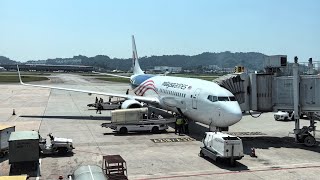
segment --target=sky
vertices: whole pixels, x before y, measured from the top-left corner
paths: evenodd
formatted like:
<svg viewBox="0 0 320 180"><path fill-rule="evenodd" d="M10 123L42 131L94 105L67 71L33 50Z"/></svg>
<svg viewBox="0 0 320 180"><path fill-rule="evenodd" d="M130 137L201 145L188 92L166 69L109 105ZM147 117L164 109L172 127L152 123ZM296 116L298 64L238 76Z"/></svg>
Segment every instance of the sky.
<svg viewBox="0 0 320 180"><path fill-rule="evenodd" d="M288 55L289 61L293 61L293 56L298 56L301 63L311 57L316 61L320 61L320 0L314 0L194 0L89 0L57 0L53 1L35 0L0 0L0 55L19 61L36 60L60 57L63 58L83 55L91 57L97 55L107 55L112 58L130 58L132 54L131 35L135 36L139 56L166 55L180 54L185 55L195 55L204 52L259 52L269 55Z"/></svg>

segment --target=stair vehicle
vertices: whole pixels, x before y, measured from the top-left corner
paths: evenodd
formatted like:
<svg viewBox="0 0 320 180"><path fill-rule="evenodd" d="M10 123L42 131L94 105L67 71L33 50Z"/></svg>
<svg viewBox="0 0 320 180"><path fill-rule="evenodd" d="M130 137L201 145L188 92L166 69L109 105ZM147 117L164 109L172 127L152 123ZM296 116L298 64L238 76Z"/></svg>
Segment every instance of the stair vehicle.
<svg viewBox="0 0 320 180"><path fill-rule="evenodd" d="M72 139L63 138L53 137L51 132L47 135L50 137L50 143L47 143L47 140L39 135L39 149L42 154L58 154L62 155L66 154L70 152L74 149L72 141Z"/></svg>
<svg viewBox="0 0 320 180"><path fill-rule="evenodd" d="M205 135L204 139L202 140L203 146L199 148L201 149L199 155L201 157L208 157L216 161L219 159L226 159L230 161L230 165L234 166L235 164L235 160L240 160L243 156L244 158L242 140L238 137L227 134L226 134L219 132L206 132Z"/></svg>
<svg viewBox="0 0 320 180"><path fill-rule="evenodd" d="M158 133L161 131L168 129L168 123L170 123L175 122L166 119L160 118L149 118L148 114L148 108L136 108L132 109L122 109L111 111L111 122L109 123L104 123L100 126L110 128L118 132L118 133L125 134L129 132L134 132L145 131L154 133Z"/></svg>

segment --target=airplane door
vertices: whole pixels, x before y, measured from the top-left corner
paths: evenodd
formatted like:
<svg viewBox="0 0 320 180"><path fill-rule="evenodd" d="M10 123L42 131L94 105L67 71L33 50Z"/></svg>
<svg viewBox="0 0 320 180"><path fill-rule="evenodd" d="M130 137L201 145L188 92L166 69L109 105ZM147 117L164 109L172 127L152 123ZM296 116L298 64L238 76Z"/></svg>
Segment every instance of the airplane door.
<svg viewBox="0 0 320 180"><path fill-rule="evenodd" d="M196 89L194 92L193 96L192 97L192 107L193 109L197 109L197 103L198 97L200 93L201 89Z"/></svg>

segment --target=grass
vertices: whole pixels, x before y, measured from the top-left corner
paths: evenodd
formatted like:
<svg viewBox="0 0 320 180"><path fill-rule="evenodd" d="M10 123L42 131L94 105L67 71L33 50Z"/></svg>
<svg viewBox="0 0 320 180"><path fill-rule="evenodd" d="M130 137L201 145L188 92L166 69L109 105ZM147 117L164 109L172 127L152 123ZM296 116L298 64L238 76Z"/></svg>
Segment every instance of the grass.
<svg viewBox="0 0 320 180"><path fill-rule="evenodd" d="M10 83L19 82L19 80L18 76L3 76L1 73L0 75L0 83ZM22 81L24 82L39 81L48 80L48 78L39 76L27 76L23 75L25 76L20 76L22 77Z"/></svg>
<svg viewBox="0 0 320 180"><path fill-rule="evenodd" d="M42 75L47 76L52 75L50 73L36 72L20 72L22 76L23 75ZM9 75L16 75L19 73L15 72L0 72L0 76Z"/></svg>
<svg viewBox="0 0 320 180"><path fill-rule="evenodd" d="M130 80L125 78L115 77L110 77L112 76L107 77L103 76L105 77L98 77L94 79L96 79L106 81L116 82L125 83L130 83Z"/></svg>

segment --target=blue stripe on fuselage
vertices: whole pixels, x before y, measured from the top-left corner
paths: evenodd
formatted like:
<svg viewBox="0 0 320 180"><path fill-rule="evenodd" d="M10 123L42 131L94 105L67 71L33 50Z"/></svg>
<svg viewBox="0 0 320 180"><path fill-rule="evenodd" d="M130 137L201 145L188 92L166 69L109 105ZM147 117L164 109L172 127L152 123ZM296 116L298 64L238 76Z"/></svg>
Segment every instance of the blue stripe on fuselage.
<svg viewBox="0 0 320 180"><path fill-rule="evenodd" d="M140 85L142 83L148 79L152 77L154 77L154 75L148 74L140 74L142 75L138 75L136 76L131 79L131 85L132 89L134 89Z"/></svg>

